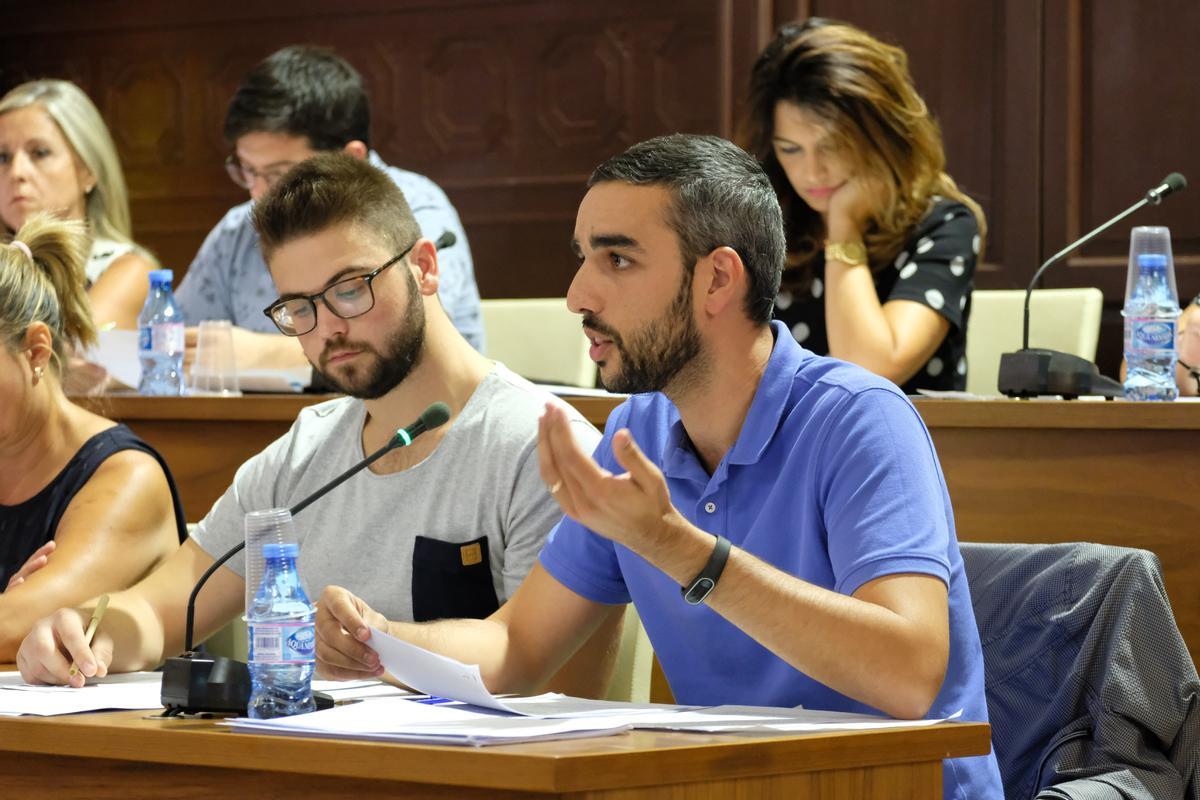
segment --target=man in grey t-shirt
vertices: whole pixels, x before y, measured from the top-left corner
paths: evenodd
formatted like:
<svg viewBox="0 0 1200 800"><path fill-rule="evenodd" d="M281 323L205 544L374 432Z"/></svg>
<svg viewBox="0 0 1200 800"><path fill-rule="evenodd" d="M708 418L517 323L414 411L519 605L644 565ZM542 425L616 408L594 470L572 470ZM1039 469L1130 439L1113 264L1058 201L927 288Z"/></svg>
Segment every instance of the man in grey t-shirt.
<svg viewBox="0 0 1200 800"><path fill-rule="evenodd" d="M451 421L387 455L296 516L302 579L314 597L330 580L349 585L398 618L423 619L460 615L485 616L510 596L531 566L559 512L538 474L537 435L539 413L554 399L476 352L453 327L438 299L438 253L419 229L401 191L376 166L344 154L321 154L294 167L255 205L254 220L271 273L282 294L269 311L280 332L296 338L315 370L349 396L304 410L290 432L242 466L229 489L181 549L138 585L111 597L106 623L89 648L81 634L92 607L60 611L38 622L23 644L17 660L28 680L77 685L94 674L147 668L183 648L184 608L190 588L217 556L241 538L245 512L292 505L387 441L435 400L447 402ZM245 589L240 558L214 573L197 605L196 630L200 640L242 612ZM613 614L558 688L588 694L602 693L621 615ZM600 438L576 413L574 428L588 451ZM72 660L81 667L78 676L66 674Z"/></svg>

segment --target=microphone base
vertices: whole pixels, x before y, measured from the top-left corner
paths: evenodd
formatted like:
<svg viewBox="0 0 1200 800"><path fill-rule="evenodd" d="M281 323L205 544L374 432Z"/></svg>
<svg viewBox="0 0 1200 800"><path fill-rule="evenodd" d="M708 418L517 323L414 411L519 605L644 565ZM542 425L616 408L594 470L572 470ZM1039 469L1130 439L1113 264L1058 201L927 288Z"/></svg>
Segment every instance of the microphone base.
<svg viewBox="0 0 1200 800"><path fill-rule="evenodd" d="M1043 395L1060 395L1067 399L1074 399L1085 395L1112 398L1123 396L1123 386L1118 382L1100 374L1095 364L1078 356L1057 351L1039 348L1029 348L1001 355L998 378L998 390L1008 397L1027 398Z"/></svg>
<svg viewBox="0 0 1200 800"><path fill-rule="evenodd" d="M163 669L161 701L168 715L183 713L191 714L205 712L246 714L251 691L249 668L245 663L222 657L189 651L180 656L166 659Z"/></svg>

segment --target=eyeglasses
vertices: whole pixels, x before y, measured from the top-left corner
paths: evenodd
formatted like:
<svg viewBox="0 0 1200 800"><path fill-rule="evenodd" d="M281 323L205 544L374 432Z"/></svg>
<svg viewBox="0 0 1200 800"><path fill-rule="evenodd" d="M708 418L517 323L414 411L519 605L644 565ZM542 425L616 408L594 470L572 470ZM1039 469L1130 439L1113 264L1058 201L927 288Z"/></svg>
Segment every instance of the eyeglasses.
<svg viewBox="0 0 1200 800"><path fill-rule="evenodd" d="M375 303L372 281L385 270L405 257L413 249L414 243L370 273L338 281L317 294L278 300L262 312L272 320L281 333L288 336L299 336L311 332L316 326L317 317L316 300L320 300L331 313L342 319L350 319L363 315L372 309Z"/></svg>
<svg viewBox="0 0 1200 800"><path fill-rule="evenodd" d="M251 189L256 180L261 179L268 188L275 183L294 166L296 162L285 162L264 170L260 172L251 167L243 165L236 155L232 154L226 157L224 165L228 175L235 184L244 189Z"/></svg>

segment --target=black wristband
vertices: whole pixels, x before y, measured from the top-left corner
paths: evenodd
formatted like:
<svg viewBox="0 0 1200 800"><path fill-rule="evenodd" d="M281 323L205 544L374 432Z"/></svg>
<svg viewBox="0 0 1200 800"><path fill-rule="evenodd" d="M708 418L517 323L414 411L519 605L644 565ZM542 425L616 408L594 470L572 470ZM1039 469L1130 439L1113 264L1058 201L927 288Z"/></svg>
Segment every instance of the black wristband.
<svg viewBox="0 0 1200 800"><path fill-rule="evenodd" d="M696 577L686 586L681 588L681 593L685 601L692 605L702 604L715 588L725 566L732 546L730 541L723 536L717 535L713 551L706 565Z"/></svg>

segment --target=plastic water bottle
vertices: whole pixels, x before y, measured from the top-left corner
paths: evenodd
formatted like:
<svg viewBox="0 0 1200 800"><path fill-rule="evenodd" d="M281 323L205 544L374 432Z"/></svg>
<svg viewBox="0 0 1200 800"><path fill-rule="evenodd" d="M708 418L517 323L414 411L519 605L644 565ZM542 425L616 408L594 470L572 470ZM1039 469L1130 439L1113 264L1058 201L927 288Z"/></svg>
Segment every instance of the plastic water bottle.
<svg viewBox="0 0 1200 800"><path fill-rule="evenodd" d="M263 575L252 602L246 610L249 642L249 661L252 689L248 710L248 717L263 719L306 713L315 710L311 687L315 661L315 631L312 606L300 583L296 565L298 546L293 543L267 543L262 545Z"/></svg>
<svg viewBox="0 0 1200 800"><path fill-rule="evenodd" d="M171 270L153 270L149 275L150 289L137 321L139 332L139 356L142 370L138 390L142 395L177 396L183 394L184 321L171 290L173 275Z"/></svg>
<svg viewBox="0 0 1200 800"><path fill-rule="evenodd" d="M1158 253L1141 253L1135 257L1137 276L1127 294L1124 309L1124 351L1127 367L1127 375L1124 385L1125 398L1131 400L1174 400L1179 395L1175 379L1176 353L1176 323L1180 310L1167 255Z"/></svg>

